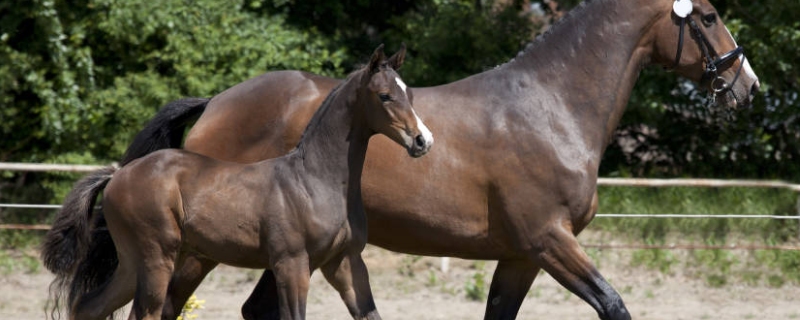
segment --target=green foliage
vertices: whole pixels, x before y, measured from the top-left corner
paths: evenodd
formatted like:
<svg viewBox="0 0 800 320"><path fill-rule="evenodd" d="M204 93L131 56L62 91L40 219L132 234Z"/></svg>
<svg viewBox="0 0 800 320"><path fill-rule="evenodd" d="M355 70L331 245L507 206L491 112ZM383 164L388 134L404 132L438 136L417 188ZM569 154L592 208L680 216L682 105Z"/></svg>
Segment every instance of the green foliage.
<svg viewBox="0 0 800 320"><path fill-rule="evenodd" d="M38 257L15 251L12 252L0 251L0 274L6 275L17 272L36 273L40 271L41 267Z"/></svg>
<svg viewBox="0 0 800 320"><path fill-rule="evenodd" d="M774 286L779 283L782 285L787 280L796 283L800 283L800 252L795 251L756 250L755 253L756 260L761 264L765 265L771 270L779 271L779 273L769 275L767 279L769 284Z"/></svg>
<svg viewBox="0 0 800 320"><path fill-rule="evenodd" d="M671 273L671 267L679 261L669 250L657 249L636 250L633 255L631 264L634 266L645 266L651 269L658 270L663 273Z"/></svg>
<svg viewBox="0 0 800 320"><path fill-rule="evenodd" d="M392 20L394 28L385 34L390 43L406 42L411 45L408 61L403 67L403 77L416 86L428 86L449 83L492 68L509 60L529 41L540 26L533 24L529 16L521 15L517 7L505 5L495 9L476 8L476 1L434 1L421 4L419 10L409 12Z"/></svg>
<svg viewBox="0 0 800 320"><path fill-rule="evenodd" d="M477 261L474 266L476 270L471 279L466 282L465 286L465 290L466 296L469 300L478 301L482 301L486 298L487 292L487 287L485 279L486 275L485 266L485 261Z"/></svg>
<svg viewBox="0 0 800 320"><path fill-rule="evenodd" d="M402 275L407 276L412 278L416 276L415 268L415 264L422 259L422 256L411 255L407 255L402 258L402 263L398 271Z"/></svg>
<svg viewBox="0 0 800 320"><path fill-rule="evenodd" d="M600 187L598 192L600 201L599 213L640 214L743 214L770 215L796 215L797 193L787 190L743 188L700 188L678 187L656 188L606 187ZM665 242L669 233L679 233L706 243L725 243L728 237L733 234L747 238L753 238L770 243L782 243L797 236L798 232L798 223L793 220L759 219L714 219L636 218L623 219L609 218L596 218L590 225L594 228L629 235L649 244L660 244Z"/></svg>
<svg viewBox="0 0 800 320"><path fill-rule="evenodd" d="M800 58L800 24L794 14L800 11L800 2L776 0L758 1L725 0L712 2L722 16L722 20L745 51L748 60L759 77L762 87L752 107L730 111L734 119L723 119L728 110L704 107L704 92L684 79L680 79L658 67L645 70L638 81L618 131L621 136L637 139L639 143L633 152L624 152L618 143L609 147L602 164L601 175L616 175L628 172L635 175L668 176L773 178L800 182L800 141L797 134L800 130Z"/></svg>
<svg viewBox="0 0 800 320"><path fill-rule="evenodd" d="M337 37L323 36L312 29L302 30L287 25L283 15L259 16L236 4L213 0L185 1L105 0L62 1L58 0L34 0L0 4L0 145L0 161L80 163L107 163L118 159L134 135L162 104L186 96L212 96L237 83L270 70L297 69L340 77L345 71L341 66L347 50L335 46ZM7 202L58 203L78 175L4 173L0 185L0 201ZM13 210L3 210L1 218L6 221L27 222ZM30 216L42 221L42 216L34 214Z"/></svg>
<svg viewBox="0 0 800 320"><path fill-rule="evenodd" d="M494 67L509 60L531 40L540 27L529 15L522 13L522 1L423 0L413 1L375 1L353 0L336 1L316 0L299 1L289 0L268 1L254 1L251 10L262 14L285 13L289 23L304 28L313 28L325 34L338 37L343 45L352 50L345 65L355 65L364 61L378 44L385 43L388 49L398 48L403 41L408 44L408 56L402 71L404 79L416 86L427 86L448 83Z"/></svg>
<svg viewBox="0 0 800 320"><path fill-rule="evenodd" d="M600 187L599 192L600 202L599 213L644 214L735 214L796 215L797 194L792 191L769 189L725 188L692 188L684 187L656 188ZM629 241L648 244L684 243L729 244L761 243L768 244L794 243L798 234L798 224L796 220L754 219L728 219L596 218L590 226L596 230L629 237ZM642 266L668 274L674 271L676 267L693 270L710 286L717 287L724 286L736 279L740 279L748 284L757 285L763 280L770 286L779 286L785 282L800 283L800 252L777 250L754 250L748 255L742 255L742 251L722 250L718 249L682 251L655 249L635 250L631 259L632 266ZM677 255L680 252L689 253L685 256Z"/></svg>

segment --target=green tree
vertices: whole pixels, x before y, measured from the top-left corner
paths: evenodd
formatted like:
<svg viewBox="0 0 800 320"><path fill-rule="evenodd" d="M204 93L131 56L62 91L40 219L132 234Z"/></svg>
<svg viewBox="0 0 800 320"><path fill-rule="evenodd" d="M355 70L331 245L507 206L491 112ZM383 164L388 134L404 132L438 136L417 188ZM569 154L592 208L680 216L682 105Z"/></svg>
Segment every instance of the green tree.
<svg viewBox="0 0 800 320"><path fill-rule="evenodd" d="M800 181L800 101L797 96L800 91L800 24L795 17L800 10L800 2L775 0L756 1L712 1L739 44L744 47L747 57L760 79L763 88L750 108L724 111L716 107L706 108L704 101L705 93L689 82L657 68L647 69L640 78L618 131L618 135L641 140L635 152L624 152L618 144L611 145L601 167L601 175L624 175L762 178L769 178Z"/></svg>
<svg viewBox="0 0 800 320"><path fill-rule="evenodd" d="M118 159L134 135L162 104L186 96L211 96L241 81L271 70L298 69L340 77L345 71L341 64L348 51L335 46L336 37L324 36L313 30L302 30L287 24L283 15L261 16L225 1L205 0L192 1L176 0L155 1L139 0L80 0L76 1L33 0L0 2L0 143L0 161L92 163L107 163ZM24 202L60 201L76 175L4 173L0 185L0 201L5 202ZM0 216L7 222L16 211L5 209Z"/></svg>

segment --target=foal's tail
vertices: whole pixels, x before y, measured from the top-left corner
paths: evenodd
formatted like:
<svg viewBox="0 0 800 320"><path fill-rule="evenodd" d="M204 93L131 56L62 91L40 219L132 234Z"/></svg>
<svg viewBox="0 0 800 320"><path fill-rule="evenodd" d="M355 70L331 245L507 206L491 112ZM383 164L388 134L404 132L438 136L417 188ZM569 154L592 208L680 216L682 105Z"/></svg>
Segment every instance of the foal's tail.
<svg viewBox="0 0 800 320"><path fill-rule="evenodd" d="M77 182L65 199L62 207L56 215L55 220L45 237L41 254L44 266L56 275L50 289L54 304L53 311L57 311L59 303L62 299L63 295L73 283L77 263L83 263L97 245L95 237L92 233L93 212L97 196L110 180L117 167L110 166L93 172ZM107 240L113 248L113 245L109 236Z"/></svg>
<svg viewBox="0 0 800 320"><path fill-rule="evenodd" d="M92 173L80 180L66 197L62 208L56 215L55 221L45 237L41 255L45 267L56 275L50 287L51 299L51 316L56 318L60 303L67 302L67 308L71 307L77 297L98 287L111 277L118 264L116 250L101 210L94 212L94 206L97 196L104 188L117 168L107 167ZM168 148L179 148L187 124L202 113L210 99L204 98L185 98L168 103L159 111L136 136L120 162L121 166L155 151Z"/></svg>

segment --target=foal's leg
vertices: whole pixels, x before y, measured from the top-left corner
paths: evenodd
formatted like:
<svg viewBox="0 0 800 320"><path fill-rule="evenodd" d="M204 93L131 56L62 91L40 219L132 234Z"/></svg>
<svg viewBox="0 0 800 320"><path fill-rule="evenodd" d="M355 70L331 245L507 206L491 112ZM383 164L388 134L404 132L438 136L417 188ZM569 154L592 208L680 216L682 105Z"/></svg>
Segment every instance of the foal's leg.
<svg viewBox="0 0 800 320"><path fill-rule="evenodd" d="M161 316L164 306L169 282L174 269L174 264L177 253L176 250L169 250L162 253L162 248L154 246L145 251L151 254L144 257L137 271L137 285L131 314L128 319L149 320L161 320Z"/></svg>
<svg viewBox="0 0 800 320"><path fill-rule="evenodd" d="M277 259L272 268L276 278L276 285L279 298L279 303L280 319L285 320L290 320L305 319L306 303L310 279L310 270L308 256L301 257L288 257Z"/></svg>
<svg viewBox="0 0 800 320"><path fill-rule="evenodd" d="M177 318L180 314L184 305L200 284L208 273L216 267L218 263L212 260L206 259L190 253L183 253L183 255L175 265L175 272L172 276L168 289L165 303L162 315L162 320L172 320Z"/></svg>
<svg viewBox="0 0 800 320"><path fill-rule="evenodd" d="M242 315L245 320L275 320L280 319L279 308L279 301L276 280L274 273L270 270L265 270L255 288L242 307L241 311Z"/></svg>
<svg viewBox="0 0 800 320"><path fill-rule="evenodd" d="M542 248L538 252L534 252L533 259L562 285L588 303L597 311L602 320L627 320L631 317L620 296L600 274L593 265L589 258L581 248L577 240L567 225L560 224L552 227L538 242Z"/></svg>
<svg viewBox="0 0 800 320"><path fill-rule="evenodd" d="M529 289L540 269L537 265L533 264L528 261L512 260L501 260L498 264L493 276L489 292L484 319L515 319L519 309Z"/></svg>
<svg viewBox="0 0 800 320"><path fill-rule="evenodd" d="M136 286L136 277L133 267L124 261L120 261L110 280L95 290L84 295L77 300L72 310L70 319L80 320L97 319L105 319L116 310L122 307L130 301L133 297Z"/></svg>
<svg viewBox="0 0 800 320"><path fill-rule="evenodd" d="M334 259L321 267L322 272L330 284L339 292L349 311L353 318L358 320L365 319L372 320L381 318L376 308L370 288L367 269L359 253L343 254L339 259Z"/></svg>
<svg viewBox="0 0 800 320"><path fill-rule="evenodd" d="M180 230L170 211L142 216L133 226L139 233L137 240L133 247L133 259L136 259L136 277L137 281L133 304L129 319L148 320L161 320L162 311L164 307L167 291L181 247L181 239Z"/></svg>

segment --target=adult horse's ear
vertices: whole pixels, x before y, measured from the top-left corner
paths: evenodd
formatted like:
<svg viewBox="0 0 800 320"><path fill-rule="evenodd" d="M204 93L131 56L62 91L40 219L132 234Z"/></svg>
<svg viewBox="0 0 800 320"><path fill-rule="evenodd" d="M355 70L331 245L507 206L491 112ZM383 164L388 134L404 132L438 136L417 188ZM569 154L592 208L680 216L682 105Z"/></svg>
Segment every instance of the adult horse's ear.
<svg viewBox="0 0 800 320"><path fill-rule="evenodd" d="M388 60L389 65L395 70L399 70L403 63L405 58L406 51L406 47L405 43L402 43L400 48L395 54L391 56Z"/></svg>
<svg viewBox="0 0 800 320"><path fill-rule="evenodd" d="M378 72L381 65L386 59L383 49L384 49L384 45L382 44L376 48L370 59L369 66L369 71L374 74Z"/></svg>

